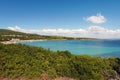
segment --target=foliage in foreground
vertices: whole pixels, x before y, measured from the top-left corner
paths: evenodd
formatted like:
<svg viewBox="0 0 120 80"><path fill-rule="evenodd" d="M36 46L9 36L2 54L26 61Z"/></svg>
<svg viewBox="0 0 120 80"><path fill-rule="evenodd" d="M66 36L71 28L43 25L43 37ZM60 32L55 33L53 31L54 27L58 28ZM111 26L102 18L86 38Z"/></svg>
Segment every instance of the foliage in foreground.
<svg viewBox="0 0 120 80"><path fill-rule="evenodd" d="M52 78L59 77L68 77L73 78L77 80L104 80L111 77L113 78L117 77L120 73L120 60L116 58L106 58L96 57L85 55L72 55L70 52L66 51L58 51L54 52L48 49L46 49L39 47L28 46L21 44L10 44L8 45L0 44L0 77L6 78L35 78L40 77L40 75L44 73L48 75L48 76Z"/></svg>

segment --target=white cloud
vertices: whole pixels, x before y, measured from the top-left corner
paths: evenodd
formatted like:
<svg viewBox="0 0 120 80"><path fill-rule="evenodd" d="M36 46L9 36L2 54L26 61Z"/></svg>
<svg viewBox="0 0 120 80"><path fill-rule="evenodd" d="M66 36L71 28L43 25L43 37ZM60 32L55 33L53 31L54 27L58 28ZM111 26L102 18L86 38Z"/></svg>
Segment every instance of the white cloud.
<svg viewBox="0 0 120 80"><path fill-rule="evenodd" d="M8 29L16 31L24 32L27 33L25 32L30 33L34 33L42 35L55 35L62 36L77 37L84 37L99 38L111 38L118 39L119 38L120 40L120 29L112 30L113 29L108 29L98 26L89 26L88 28L84 29L47 29L33 30L23 29L17 26L13 27L8 27Z"/></svg>
<svg viewBox="0 0 120 80"><path fill-rule="evenodd" d="M106 18L100 14L96 14L98 15L88 17L87 19L86 17L86 21L87 21L98 24L106 22Z"/></svg>
<svg viewBox="0 0 120 80"><path fill-rule="evenodd" d="M16 31L21 31L22 29L20 27L16 26L14 27L8 27L8 29Z"/></svg>

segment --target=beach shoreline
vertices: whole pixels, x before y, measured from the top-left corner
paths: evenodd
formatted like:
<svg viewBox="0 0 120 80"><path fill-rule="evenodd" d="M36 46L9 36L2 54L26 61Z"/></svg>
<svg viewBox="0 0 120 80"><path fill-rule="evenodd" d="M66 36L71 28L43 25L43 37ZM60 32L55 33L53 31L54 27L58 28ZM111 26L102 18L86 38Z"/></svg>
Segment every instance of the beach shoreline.
<svg viewBox="0 0 120 80"><path fill-rule="evenodd" d="M9 41L4 41L0 42L0 43L5 44L14 44L23 42L27 42L40 41L47 41L45 40L11 40Z"/></svg>
<svg viewBox="0 0 120 80"><path fill-rule="evenodd" d="M24 42L28 42L41 41L48 41L48 39L38 39L34 40L34 39L29 40L25 40L15 39L11 39L13 40L5 41L0 42L0 43L5 44L14 44ZM68 40L66 39L49 39L52 40Z"/></svg>

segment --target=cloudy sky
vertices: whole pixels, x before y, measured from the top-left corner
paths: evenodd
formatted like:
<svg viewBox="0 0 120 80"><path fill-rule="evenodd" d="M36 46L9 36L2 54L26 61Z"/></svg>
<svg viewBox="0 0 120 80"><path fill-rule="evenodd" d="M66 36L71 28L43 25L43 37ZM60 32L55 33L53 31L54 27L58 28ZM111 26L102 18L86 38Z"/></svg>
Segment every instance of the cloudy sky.
<svg viewBox="0 0 120 80"><path fill-rule="evenodd" d="M8 29L18 31L30 33L35 33L43 35L60 35L64 36L83 37L104 38L109 38L120 39L120 4L119 6L120 0L0 0L0 28Z"/></svg>

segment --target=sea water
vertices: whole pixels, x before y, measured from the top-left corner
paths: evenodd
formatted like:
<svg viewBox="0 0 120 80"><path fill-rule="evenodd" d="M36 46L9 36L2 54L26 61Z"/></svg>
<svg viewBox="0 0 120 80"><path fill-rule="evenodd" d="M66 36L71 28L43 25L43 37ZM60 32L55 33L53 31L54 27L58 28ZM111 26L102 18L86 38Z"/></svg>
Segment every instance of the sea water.
<svg viewBox="0 0 120 80"><path fill-rule="evenodd" d="M116 57L120 57L120 40L48 40L46 41L40 41L26 42L22 42L23 44L35 46L46 48L54 51L60 50L64 51L62 50L67 50L71 52L73 54L78 54L76 55L83 54L91 55L100 56L105 56L110 57L108 56Z"/></svg>

